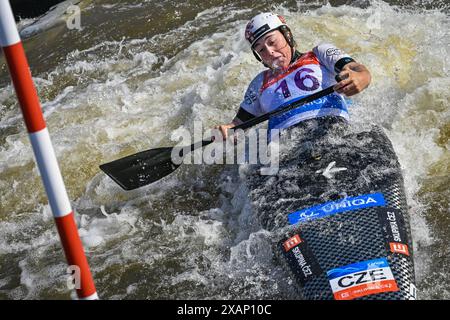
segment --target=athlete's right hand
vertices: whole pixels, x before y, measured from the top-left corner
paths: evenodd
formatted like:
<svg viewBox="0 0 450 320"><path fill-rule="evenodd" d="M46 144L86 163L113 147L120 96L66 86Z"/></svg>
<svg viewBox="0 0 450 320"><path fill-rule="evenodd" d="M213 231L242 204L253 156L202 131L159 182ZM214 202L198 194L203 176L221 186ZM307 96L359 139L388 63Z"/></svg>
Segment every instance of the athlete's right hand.
<svg viewBox="0 0 450 320"><path fill-rule="evenodd" d="M214 127L214 129L219 129L223 138L224 142L228 137L228 129L229 129L235 126L235 124L233 123L228 123L230 124L225 124L219 125ZM214 136L213 139L214 141Z"/></svg>

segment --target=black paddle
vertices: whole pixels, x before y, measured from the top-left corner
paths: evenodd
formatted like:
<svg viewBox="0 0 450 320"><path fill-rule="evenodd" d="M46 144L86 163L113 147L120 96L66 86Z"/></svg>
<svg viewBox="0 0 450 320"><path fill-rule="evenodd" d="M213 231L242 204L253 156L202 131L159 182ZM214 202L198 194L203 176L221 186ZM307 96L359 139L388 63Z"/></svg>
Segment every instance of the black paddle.
<svg viewBox="0 0 450 320"><path fill-rule="evenodd" d="M174 147L163 147L140 152L111 162L100 165L100 169L103 171L125 190L132 190L147 185L160 179L168 175L177 169L181 165L172 163L172 151ZM323 97L334 92L332 86L268 113L245 122L230 129L231 130L243 129L244 130L267 120L271 117L281 114ZM193 144L189 147L178 147L181 151L180 156L184 157L183 150L188 150L193 151L198 148L205 146L213 142L204 140Z"/></svg>

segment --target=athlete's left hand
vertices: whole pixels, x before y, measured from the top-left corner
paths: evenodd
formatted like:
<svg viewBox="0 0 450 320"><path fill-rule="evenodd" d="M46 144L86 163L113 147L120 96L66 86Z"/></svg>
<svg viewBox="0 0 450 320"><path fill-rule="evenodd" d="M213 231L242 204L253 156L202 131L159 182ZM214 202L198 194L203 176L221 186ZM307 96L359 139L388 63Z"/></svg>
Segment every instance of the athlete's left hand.
<svg viewBox="0 0 450 320"><path fill-rule="evenodd" d="M369 86L371 79L371 75L368 69L363 65L359 63L355 62L351 62L344 66L344 67L338 76L342 80L335 85L334 88L335 92L348 96L352 96L359 93Z"/></svg>

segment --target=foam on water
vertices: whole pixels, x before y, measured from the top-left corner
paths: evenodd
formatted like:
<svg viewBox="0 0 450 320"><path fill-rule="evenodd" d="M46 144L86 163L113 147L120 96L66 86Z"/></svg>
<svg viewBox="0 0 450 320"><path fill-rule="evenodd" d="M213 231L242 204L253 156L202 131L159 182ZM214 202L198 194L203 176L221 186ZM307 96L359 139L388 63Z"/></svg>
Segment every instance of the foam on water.
<svg viewBox="0 0 450 320"><path fill-rule="evenodd" d="M193 121L202 121L204 128L227 122L234 116L247 84L263 68L254 58L242 37L244 18L253 14L253 10L223 6L200 12L191 20L173 30L150 38L105 41L85 50L71 52L62 64L35 77L53 143L76 215L80 233L101 298L201 298L282 298L295 297L290 280L272 259L269 232L261 228L248 200L248 191L239 178L245 174L246 166L182 166L172 175L153 185L126 193L98 169L98 165L149 148L172 145L171 132L183 129L192 130ZM449 16L439 10L400 9L380 1L371 1L367 8L321 6L317 9L298 12L277 6L277 11L285 15L303 52L323 41L334 43L368 66L373 76L373 83L364 93L354 98L350 113L355 125L363 126L370 122L382 125L391 139L402 166L412 222L419 293L420 299L449 297L449 290L426 277L431 269L429 248L439 242L429 224L429 203L419 195L426 179L448 176L448 172L429 169L448 158L449 93ZM68 298L66 265L52 218L17 107L12 87L0 88L0 194L0 297L33 299L50 297ZM157 51L157 43L174 46L184 38L193 40L172 57ZM450 282L447 274L439 274L439 282ZM214 33L207 33L205 25L218 26ZM206 33L198 41L192 35Z"/></svg>

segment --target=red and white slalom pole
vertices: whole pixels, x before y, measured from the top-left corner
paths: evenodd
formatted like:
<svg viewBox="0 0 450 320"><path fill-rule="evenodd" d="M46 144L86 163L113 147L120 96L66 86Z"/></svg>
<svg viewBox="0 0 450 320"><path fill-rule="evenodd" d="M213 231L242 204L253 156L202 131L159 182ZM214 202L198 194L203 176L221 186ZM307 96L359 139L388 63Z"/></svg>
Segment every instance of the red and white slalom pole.
<svg viewBox="0 0 450 320"><path fill-rule="evenodd" d="M98 298L90 270L78 232L73 213L46 125L42 112L36 89L33 82L23 47L17 29L9 1L5 0L0 0L0 46L2 47L21 108L36 160L53 214L69 266L77 266L80 273L79 286L76 290L79 299L93 300Z"/></svg>

